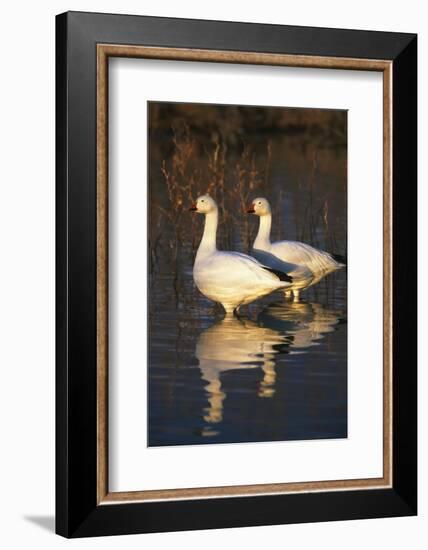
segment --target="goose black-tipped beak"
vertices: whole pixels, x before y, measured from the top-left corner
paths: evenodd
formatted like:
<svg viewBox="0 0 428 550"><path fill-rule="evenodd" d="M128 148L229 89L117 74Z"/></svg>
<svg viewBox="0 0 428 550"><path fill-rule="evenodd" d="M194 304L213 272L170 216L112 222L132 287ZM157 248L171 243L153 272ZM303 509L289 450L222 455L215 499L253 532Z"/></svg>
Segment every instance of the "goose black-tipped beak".
<svg viewBox="0 0 428 550"><path fill-rule="evenodd" d="M252 205L251 205L247 208L246 213L249 214L254 214L255 212L254 206Z"/></svg>
<svg viewBox="0 0 428 550"><path fill-rule="evenodd" d="M190 208L188 210L189 212L193 212L197 211L197 207L196 204L192 204Z"/></svg>

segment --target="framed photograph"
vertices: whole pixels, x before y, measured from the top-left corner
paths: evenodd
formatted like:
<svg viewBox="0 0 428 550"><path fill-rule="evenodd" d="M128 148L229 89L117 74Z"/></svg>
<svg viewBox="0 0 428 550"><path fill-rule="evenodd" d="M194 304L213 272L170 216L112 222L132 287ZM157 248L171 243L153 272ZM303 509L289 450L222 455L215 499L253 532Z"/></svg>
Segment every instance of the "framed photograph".
<svg viewBox="0 0 428 550"><path fill-rule="evenodd" d="M74 537L415 515L417 510L416 249L416 142L417 36L408 34L70 12L57 16L56 68L57 104L57 235L56 508L57 534Z"/></svg>

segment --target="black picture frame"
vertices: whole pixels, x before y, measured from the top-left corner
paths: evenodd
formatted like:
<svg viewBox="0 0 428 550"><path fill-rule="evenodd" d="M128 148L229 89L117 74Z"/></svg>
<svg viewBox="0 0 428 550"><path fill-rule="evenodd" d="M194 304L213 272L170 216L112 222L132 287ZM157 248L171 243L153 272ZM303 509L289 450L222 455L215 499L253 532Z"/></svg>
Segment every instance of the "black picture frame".
<svg viewBox="0 0 428 550"><path fill-rule="evenodd" d="M57 15L56 22L56 408L56 533L66 537L77 537L340 520L415 515L417 511L417 397L416 345L417 209L417 35L411 34L149 17L72 12ZM392 230L393 266L392 352L393 368L393 482L391 488L350 490L255 496L195 499L178 501L113 503L97 506L97 476L96 273L96 172L97 168L96 117L96 47L98 43L239 51L384 60L392 61L393 95L392 126L393 225Z"/></svg>

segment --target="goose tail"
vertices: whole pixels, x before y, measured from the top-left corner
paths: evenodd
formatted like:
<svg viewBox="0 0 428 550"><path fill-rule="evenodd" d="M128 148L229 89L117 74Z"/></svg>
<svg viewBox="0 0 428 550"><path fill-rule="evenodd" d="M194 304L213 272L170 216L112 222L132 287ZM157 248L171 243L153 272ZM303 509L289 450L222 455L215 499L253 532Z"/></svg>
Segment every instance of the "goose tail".
<svg viewBox="0 0 428 550"><path fill-rule="evenodd" d="M337 262L345 266L347 265L347 260L346 256L338 254L331 254L332 258Z"/></svg>
<svg viewBox="0 0 428 550"><path fill-rule="evenodd" d="M284 272L264 266L261 267L267 271L268 271L278 277L279 280L282 281L286 282L291 283L293 282L293 278L291 276Z"/></svg>

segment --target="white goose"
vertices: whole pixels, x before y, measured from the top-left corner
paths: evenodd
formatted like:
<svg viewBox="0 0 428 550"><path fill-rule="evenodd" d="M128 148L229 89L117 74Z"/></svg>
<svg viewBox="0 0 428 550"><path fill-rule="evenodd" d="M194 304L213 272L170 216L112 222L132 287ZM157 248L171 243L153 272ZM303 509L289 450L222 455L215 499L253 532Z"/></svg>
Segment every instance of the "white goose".
<svg viewBox="0 0 428 550"><path fill-rule="evenodd" d="M263 265L253 258L243 253L218 251L216 245L216 237L218 222L218 208L216 203L208 194L199 197L189 210L205 215L205 224L203 236L196 255L193 271L193 277L197 287L203 295L215 302L221 303L228 316L238 311L240 306L248 304L257 299L276 290L288 288L292 280L286 273Z"/></svg>
<svg viewBox="0 0 428 550"><path fill-rule="evenodd" d="M251 205L246 212L260 216L259 230L253 245L252 253L257 259L270 267L279 270L286 270L293 279L292 285L285 290L285 296L289 297L292 291L295 300L299 300L300 291L318 282L326 275L345 266L342 258L314 248L304 243L292 241L280 241L271 243L270 236L272 217L270 204L266 198L259 197L253 200Z"/></svg>

